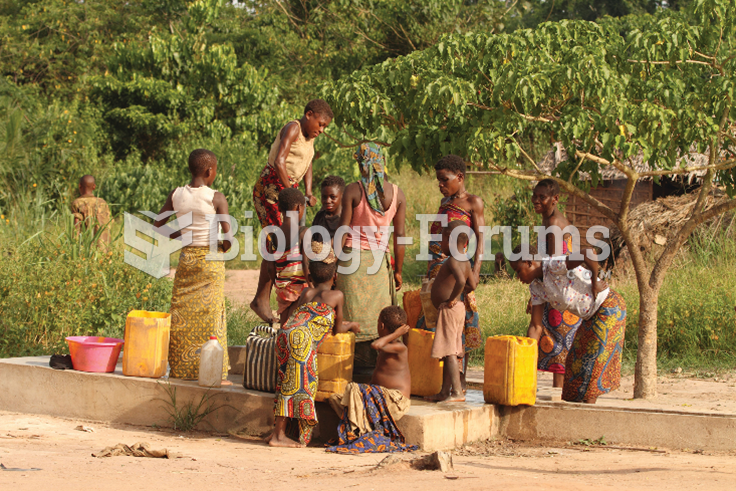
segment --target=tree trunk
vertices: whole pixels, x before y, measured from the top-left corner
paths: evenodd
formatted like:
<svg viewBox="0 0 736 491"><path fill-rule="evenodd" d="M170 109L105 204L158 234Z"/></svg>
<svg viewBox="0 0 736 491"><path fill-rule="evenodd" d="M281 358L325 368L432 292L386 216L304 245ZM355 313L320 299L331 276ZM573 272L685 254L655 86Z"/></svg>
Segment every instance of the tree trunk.
<svg viewBox="0 0 736 491"><path fill-rule="evenodd" d="M657 396L657 316L659 288L654 289L647 285L639 284L640 300L640 306L638 340L637 360L635 370L634 398L651 398Z"/></svg>

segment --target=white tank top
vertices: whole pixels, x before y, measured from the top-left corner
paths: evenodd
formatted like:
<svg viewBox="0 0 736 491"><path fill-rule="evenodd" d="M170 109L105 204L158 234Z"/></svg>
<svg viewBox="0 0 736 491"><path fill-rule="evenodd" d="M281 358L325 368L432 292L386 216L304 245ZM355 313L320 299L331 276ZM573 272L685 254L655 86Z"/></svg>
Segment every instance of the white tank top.
<svg viewBox="0 0 736 491"><path fill-rule="evenodd" d="M191 212L192 216L192 223L189 227L182 228L182 235L187 232L191 232L192 236L192 241L191 246L209 246L210 224L205 217L206 214L215 215L216 211L212 201L216 191L206 186L202 186L195 188L187 186L177 188L172 195L172 203L178 219Z"/></svg>

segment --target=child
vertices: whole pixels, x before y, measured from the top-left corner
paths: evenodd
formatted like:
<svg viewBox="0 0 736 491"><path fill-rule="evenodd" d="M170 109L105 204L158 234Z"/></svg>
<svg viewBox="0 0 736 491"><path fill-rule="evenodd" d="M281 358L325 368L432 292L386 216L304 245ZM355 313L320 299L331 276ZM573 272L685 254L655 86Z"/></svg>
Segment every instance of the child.
<svg viewBox="0 0 736 491"><path fill-rule="evenodd" d="M532 312L530 331L541 329L544 306L547 302L560 311L569 311L583 319L566 359L562 397L565 401L595 403L598 396L618 388L620 384L620 368L626 320L626 309L624 299L617 293L609 288L605 282L598 280L599 264L585 253L582 261L571 260L569 256L548 257L540 261L522 259L510 262L520 281L530 285ZM535 247L529 245L529 252L533 255L537 253ZM514 251L517 255L522 248L518 247Z"/></svg>
<svg viewBox="0 0 736 491"><path fill-rule="evenodd" d="M199 350L214 334L225 351L222 371L223 385L232 385L227 379L228 365L225 300L224 295L225 265L223 261L209 261L204 257L209 253L210 225L205 216L209 214L228 215L228 204L224 195L210 188L217 175L217 159L214 153L205 149L197 149L190 153L188 164L192 177L191 182L170 192L159 214L175 211L178 219L191 213L191 225L173 233L164 225L169 217L156 221L153 225L163 228L172 239L190 232L192 243L181 249L179 263L175 274L170 311L171 315L169 361L171 378L197 379L199 367ZM231 239L222 241L221 249L224 253L231 248ZM227 235L230 231L230 222L221 222L221 229Z"/></svg>
<svg viewBox="0 0 736 491"><path fill-rule="evenodd" d="M342 198L346 183L341 177L332 175L324 178L321 184L321 196L322 208L315 216L311 226L321 226L326 228L330 235L330 239L334 239L335 232L339 228L342 211ZM324 242L328 238L323 238Z"/></svg>
<svg viewBox="0 0 736 491"><path fill-rule="evenodd" d="M380 337L372 343L371 347L379 352L377 362L369 385L350 382L342 395L333 394L329 400L330 404L342 418L338 430L338 445L330 447L326 450L338 453L361 453L412 450L416 447L406 445L404 438L395 423L410 409L410 397L411 381L408 363L408 350L402 341L402 336L408 333L410 328L406 323L407 316L405 311L397 305L383 308L379 316L377 330Z"/></svg>
<svg viewBox="0 0 736 491"><path fill-rule="evenodd" d="M538 341L538 370L553 372L553 387L562 387L564 381L565 361L576 332L582 322L580 318L567 311L562 312L545 303L542 315L542 325L534 324L534 328L530 327L528 336ZM558 204L560 191L558 183L551 179L544 179L536 185L533 192L532 201L536 213L541 214L543 219L543 226L547 228L556 226L563 230L570 224L563 213L558 209ZM567 233L559 247L552 232L545 237L540 238L545 241L547 254L554 257L570 254L572 250L572 237Z"/></svg>
<svg viewBox="0 0 736 491"><path fill-rule="evenodd" d="M357 323L342 322L344 297L341 291L332 290L336 269L336 258L332 252L324 261L310 261L309 266L310 272L315 284L314 288L306 287L298 300L295 312L278 334L276 353L279 365L275 402L275 429L266 441L270 446L291 447L300 447L308 444L317 421L314 401L317 385L317 349L329 331L335 334L349 331L360 332ZM287 436L287 423L296 419L299 429L299 443Z"/></svg>
<svg viewBox="0 0 736 491"><path fill-rule="evenodd" d="M305 212L305 202L304 195L296 188L286 188L279 193L279 209L284 215L283 224L279 227L284 235L286 246L283 254L270 265L268 271L275 276L274 285L276 289L279 315L281 325L285 324L289 318L304 288L308 286L308 282L304 272L308 269L308 260L306 254L301 254L303 237L306 231L305 227L299 228L298 224ZM273 253L279 244L275 238L270 241ZM298 237L292 237L292 228L298 231ZM291 211L296 213L287 213Z"/></svg>
<svg viewBox="0 0 736 491"><path fill-rule="evenodd" d="M78 190L79 188L80 197L74 200L71 206L74 217L74 225L77 231L81 232L82 227L94 227L95 236L99 231L100 227L104 227L97 240L97 246L99 250L103 252L107 250L110 240L109 224L110 222L110 211L108 205L105 200L94 196L94 192L96 188L96 183L94 177L90 175L85 175L80 178Z"/></svg>
<svg viewBox="0 0 736 491"><path fill-rule="evenodd" d="M439 208L438 215L447 215L448 222L459 221L473 229L478 244L472 269L476 279L475 284L479 281L484 249L484 241L480 229L485 225L484 218L484 206L481 198L467 192L465 188L465 178L466 166L464 160L456 155L447 155L437 162L435 169L440 191L444 197ZM465 304L466 314L463 338L465 353L482 346L482 338L479 326L479 316L474 293L471 289L462 294L460 301ZM441 266L448 256L442 253L440 242L432 241L429 247L429 251L432 257L428 264L427 278L432 279L437 275ZM436 234L442 233L442 225L438 222L433 222L429 233ZM418 327L423 328L424 322L423 316L418 323ZM465 376L464 371L461 380L465 388ZM463 368L467 369L467 357L465 357Z"/></svg>
<svg viewBox="0 0 736 491"><path fill-rule="evenodd" d="M442 253L448 257L443 263L432 285L431 296L432 303L438 310L437 326L431 356L443 360L443 385L440 393L425 399L434 402L464 402L465 398L460 375L462 369L457 361L464 356L462 337L465 324L465 306L461 299L461 294L467 286L473 291L477 286L478 277L473 273L469 261L461 261L451 255L450 236L453 230L464 225L461 221L452 221L443 229L441 245ZM464 251L469 239L465 232L459 232L456 241L457 252Z"/></svg>
<svg viewBox="0 0 736 491"><path fill-rule="evenodd" d="M253 189L254 206L262 228L271 225L281 226L283 222L283 217L277 205L277 201L280 191L287 188L296 188L304 179L306 197L310 206L316 205L317 201L312 194L312 162L315 155L314 148L314 140L322 134L333 118L333 113L328 103L320 99L310 100L305 107L302 118L288 123L281 129L270 150L267 163ZM251 309L266 322L273 321L269 304L272 277L267 270L268 262L262 262L256 294L250 305Z"/></svg>

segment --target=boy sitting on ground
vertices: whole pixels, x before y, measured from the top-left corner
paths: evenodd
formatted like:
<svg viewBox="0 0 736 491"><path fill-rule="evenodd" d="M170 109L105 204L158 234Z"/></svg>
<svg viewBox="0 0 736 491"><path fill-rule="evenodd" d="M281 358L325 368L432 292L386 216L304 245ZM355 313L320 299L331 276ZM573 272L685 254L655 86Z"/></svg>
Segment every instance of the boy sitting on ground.
<svg viewBox="0 0 736 491"><path fill-rule="evenodd" d="M431 356L443 360L443 383L441 392L425 399L432 402L464 402L465 398L461 382L459 361L464 355L462 336L465 325L465 304L459 298L467 285L472 291L477 287L478 277L473 273L469 260L455 257L461 251L465 251L469 238L465 231L459 230L454 241L455 250L451 252L450 243L452 231L461 227L468 227L459 221L452 221L442 231L441 247L443 254L448 256L438 273L432 285L431 296L432 303L438 310L435 336Z"/></svg>
<svg viewBox="0 0 736 491"><path fill-rule="evenodd" d="M311 226L323 226L328 232L332 240L340 224L342 209L342 199L345 186L345 182L341 177L331 175L324 178L321 184L321 198L322 208L315 216ZM327 241L326 236L321 239Z"/></svg>
<svg viewBox="0 0 736 491"><path fill-rule="evenodd" d="M93 227L95 235L99 233L101 227L104 227L97 240L97 246L100 251L105 251L110 243L109 223L110 221L110 211L108 205L104 199L94 196L96 185L95 178L90 175L85 175L80 178L79 185L79 191L80 197L74 200L71 206L74 217L74 225L77 231L81 233L82 227L87 228Z"/></svg>
<svg viewBox="0 0 736 491"><path fill-rule="evenodd" d="M360 453L402 451L413 450L414 446L407 445L396 423L410 409L410 395L411 381L408 363L408 350L402 341L402 336L408 333L411 327L406 324L407 317L406 312L398 306L389 306L381 311L378 321L377 330L380 337L372 343L371 347L379 352L370 385L350 382L342 395L333 394L329 399L329 403L337 413L341 415L341 420L338 430L338 445L328 448L328 451L339 453Z"/></svg>

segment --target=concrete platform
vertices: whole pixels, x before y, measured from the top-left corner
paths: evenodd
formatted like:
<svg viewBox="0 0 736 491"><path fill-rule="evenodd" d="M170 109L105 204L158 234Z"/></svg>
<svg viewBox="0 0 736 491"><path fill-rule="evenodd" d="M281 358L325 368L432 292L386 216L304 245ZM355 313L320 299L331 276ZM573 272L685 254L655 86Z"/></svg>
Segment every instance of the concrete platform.
<svg viewBox="0 0 736 491"><path fill-rule="evenodd" d="M563 441L594 440L602 437L612 444L679 449L736 450L736 415L726 414L610 406L604 403L593 405L541 401L551 389L541 385L536 406L507 407L484 404L480 390L468 391L468 402L435 404L413 399L411 411L398 422L408 441L426 451L449 449L471 442L504 436L521 440L550 440ZM114 374L101 374L53 370L48 365L48 357L0 359L0 410L127 424L168 426L171 403L166 389L175 389L178 407L190 402L197 404L208 391L193 382L161 379L157 380L122 376L120 365ZM211 390L212 402L220 407L199 424L199 429L225 433L232 431L254 435L266 435L273 426L273 394L246 390L241 385L242 375L231 375L234 386ZM335 435L338 417L326 404L317 404L319 424L317 436L326 441Z"/></svg>
<svg viewBox="0 0 736 491"><path fill-rule="evenodd" d="M52 369L48 366L49 356L20 358L0 359L0 410L127 424L170 426L168 413L171 409L171 401L166 388L176 389L177 406L181 407L189 402L198 404L207 391L195 382L172 379L151 379L122 376L120 364L114 373L104 374ZM467 403L433 404L413 399L411 410L398 423L408 442L428 451L451 448L473 441L495 437L498 426L497 408L483 403L481 393L475 392ZM269 393L247 390L242 387L242 376L231 375L234 386L211 390L212 402L219 408L203 420L197 428L224 433L232 431L254 435L265 435L272 429L274 396ZM318 403L318 417L320 421L316 436L327 441L335 435L339 417L325 404Z"/></svg>

